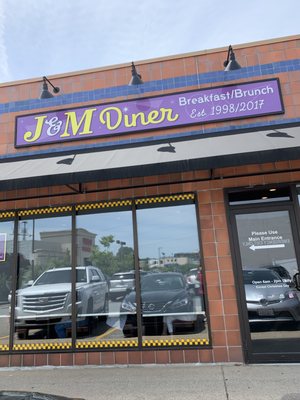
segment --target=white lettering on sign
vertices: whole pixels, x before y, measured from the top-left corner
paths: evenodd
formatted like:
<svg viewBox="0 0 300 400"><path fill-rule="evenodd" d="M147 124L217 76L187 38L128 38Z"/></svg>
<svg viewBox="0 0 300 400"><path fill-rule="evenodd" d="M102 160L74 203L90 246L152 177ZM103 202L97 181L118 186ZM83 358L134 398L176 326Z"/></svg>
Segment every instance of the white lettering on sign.
<svg viewBox="0 0 300 400"><path fill-rule="evenodd" d="M290 244L290 238L286 238L282 235L275 229L271 229L264 231L252 231L246 242L242 242L243 246L248 247L252 251L268 249L274 249L285 248L286 244Z"/></svg>
<svg viewBox="0 0 300 400"><path fill-rule="evenodd" d="M225 92L216 94L217 93L204 94L200 96L194 97L190 97L180 96L178 99L179 106L183 106L201 104L206 103L217 102L234 99L240 98L244 98L262 96L274 93L274 89L271 86L267 85L261 88L250 89L244 90L240 88L236 88L230 91Z"/></svg>

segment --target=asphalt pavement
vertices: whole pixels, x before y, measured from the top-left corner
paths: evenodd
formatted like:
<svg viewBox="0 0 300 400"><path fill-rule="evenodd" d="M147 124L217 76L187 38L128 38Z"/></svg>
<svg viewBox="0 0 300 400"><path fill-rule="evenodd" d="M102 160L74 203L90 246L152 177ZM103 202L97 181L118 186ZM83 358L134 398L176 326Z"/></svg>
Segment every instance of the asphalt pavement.
<svg viewBox="0 0 300 400"><path fill-rule="evenodd" d="M13 390L35 392L92 400L180 400L196 400L202 399L213 400L267 400L300 400L300 364L252 365L222 364L205 364L179 365L158 365L98 367L56 367L22 368L0 368L0 391Z"/></svg>

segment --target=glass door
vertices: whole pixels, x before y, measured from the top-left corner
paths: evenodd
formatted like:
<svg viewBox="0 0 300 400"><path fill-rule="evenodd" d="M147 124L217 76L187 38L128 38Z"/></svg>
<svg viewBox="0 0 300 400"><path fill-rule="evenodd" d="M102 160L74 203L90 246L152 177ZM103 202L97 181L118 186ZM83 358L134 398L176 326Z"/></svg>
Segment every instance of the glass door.
<svg viewBox="0 0 300 400"><path fill-rule="evenodd" d="M236 231L234 235L236 242L236 246L238 265L237 272L241 302L240 306L243 322L246 356L248 362L254 362L275 361L273 362L300 360L300 293L295 286L294 281L295 274L299 273L299 268L296 255L295 243L298 243L294 226L294 216L292 208L286 207L269 207L267 211L250 210L246 212L241 210L234 213L232 222L235 226Z"/></svg>

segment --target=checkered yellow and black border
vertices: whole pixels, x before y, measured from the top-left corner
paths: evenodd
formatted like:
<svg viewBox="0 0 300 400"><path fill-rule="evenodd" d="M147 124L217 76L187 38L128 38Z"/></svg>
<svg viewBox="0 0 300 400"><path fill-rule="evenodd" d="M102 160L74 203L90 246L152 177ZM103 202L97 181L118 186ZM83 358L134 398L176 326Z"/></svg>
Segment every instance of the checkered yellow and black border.
<svg viewBox="0 0 300 400"><path fill-rule="evenodd" d="M14 211L3 211L5 212L0 212L0 219L4 219L13 218L16 216L16 212Z"/></svg>
<svg viewBox="0 0 300 400"><path fill-rule="evenodd" d="M142 341L142 348L178 347L185 346L205 346L209 345L209 340L205 338L184 338L157 339L146 339ZM75 346L76 350L85 349L109 349L134 348L138 348L138 342L136 338L131 340L120 340L82 341L78 341ZM38 342L40 343L18 343L13 345L13 351L48 351L67 350L71 350L72 346L71 342L48 342L44 343ZM6 352L10 350L8 344L0 344L0 351Z"/></svg>
<svg viewBox="0 0 300 400"><path fill-rule="evenodd" d="M45 343L20 343L14 344L13 349L15 351L27 351L48 350L70 350L72 347L71 342L49 342Z"/></svg>
<svg viewBox="0 0 300 400"><path fill-rule="evenodd" d="M76 349L83 349L102 348L127 348L138 347L138 341L136 340L104 340L100 341L80 341L76 343Z"/></svg>
<svg viewBox="0 0 300 400"><path fill-rule="evenodd" d="M75 207L76 211L84 211L102 209L110 208L123 207L127 207L132 205L132 200L118 200L114 201L109 201L93 203L84 204L76 205Z"/></svg>
<svg viewBox="0 0 300 400"><path fill-rule="evenodd" d="M147 348L167 346L204 346L209 345L209 343L208 339L204 338L200 339L201 338L195 339L197 338L190 339L192 338L171 338L169 339L147 339L143 340L142 346Z"/></svg>
<svg viewBox="0 0 300 400"><path fill-rule="evenodd" d="M94 341L90 341L77 341L75 348L78 349L94 349L117 348L138 348L138 340L110 340ZM72 346L71 342L58 342L32 343L26 342L28 343L18 343L13 346L13 351L36 351L41 350L46 351L67 350L71 350ZM9 351L9 346L7 345L0 345L0 351Z"/></svg>
<svg viewBox="0 0 300 400"><path fill-rule="evenodd" d="M180 194L172 195L160 196L150 197L140 198L135 200L135 203L138 207L138 205L157 204L164 203L177 202L194 201L196 196L192 193L188 193L186 194Z"/></svg>
<svg viewBox="0 0 300 400"><path fill-rule="evenodd" d="M149 339L143 340L142 346L146 348L158 347L179 346L205 346L209 345L208 339L204 338L199 339L193 338L173 338L171 339ZM138 343L137 340L105 340L103 341L81 341L76 343L76 349L106 348L127 348L138 347Z"/></svg>
<svg viewBox="0 0 300 400"><path fill-rule="evenodd" d="M18 211L17 215L20 217L27 216L43 215L47 215L56 213L60 213L71 212L72 210L72 206L61 206L57 207L50 207L34 209L26 210L22 210Z"/></svg>

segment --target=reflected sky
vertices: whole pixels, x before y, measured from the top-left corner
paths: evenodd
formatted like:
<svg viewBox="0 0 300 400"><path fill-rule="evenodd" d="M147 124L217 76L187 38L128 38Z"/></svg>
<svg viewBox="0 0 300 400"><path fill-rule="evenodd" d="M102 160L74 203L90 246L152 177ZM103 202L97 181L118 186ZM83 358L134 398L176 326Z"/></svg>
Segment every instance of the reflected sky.
<svg viewBox="0 0 300 400"><path fill-rule="evenodd" d="M96 238L95 244L99 246L99 240L104 236L113 235L115 241L118 240L126 243L126 246L133 248L133 236L132 219L132 215L131 211L122 211L118 212L113 212L103 213L88 215L83 215L77 216L76 221L76 225L78 229L83 228L97 235ZM120 246L118 243L112 243L109 250L116 254Z"/></svg>
<svg viewBox="0 0 300 400"><path fill-rule="evenodd" d="M193 252L199 252L198 234L195 208L194 204L140 209L137 210L139 253L139 258L157 258L159 255L172 256L176 253ZM76 217L76 228L83 228L92 233L97 234L95 244L100 246L99 241L104 236L113 235L115 241L118 240L124 242L126 246L133 248L133 236L132 215L131 211L116 211L110 212L80 215ZM71 230L71 216L37 218L33 224L33 220L22 220L19 224L19 239L31 241L34 235L35 240L40 240L40 232L49 232L58 230ZM11 234L11 223L6 224L2 224L1 232ZM116 254L121 244L114 243L110 246L109 250Z"/></svg>
<svg viewBox="0 0 300 400"><path fill-rule="evenodd" d="M175 253L192 252L199 252L198 234L197 229L195 207L194 205L180 205L182 206L163 207L138 210L137 213L138 228L139 246L139 255L141 259L146 257L157 258L159 254L167 256L171 256Z"/></svg>

